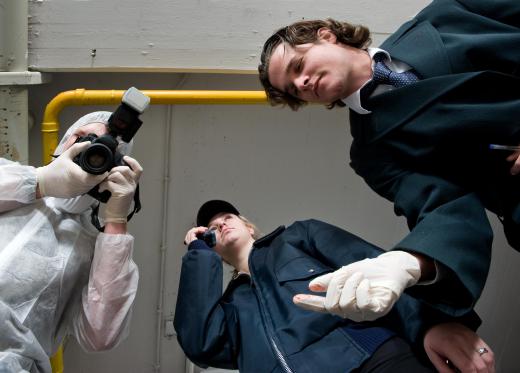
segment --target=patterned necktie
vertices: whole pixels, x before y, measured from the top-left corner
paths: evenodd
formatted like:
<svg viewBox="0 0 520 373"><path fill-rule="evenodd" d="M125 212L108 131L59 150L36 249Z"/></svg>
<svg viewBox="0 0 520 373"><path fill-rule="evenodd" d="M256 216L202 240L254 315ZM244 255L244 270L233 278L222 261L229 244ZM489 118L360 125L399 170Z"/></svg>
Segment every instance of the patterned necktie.
<svg viewBox="0 0 520 373"><path fill-rule="evenodd" d="M374 56L375 65L372 79L361 91L361 102L365 101L372 93L379 84L391 85L398 88L417 82L420 80L416 74L411 70L399 73L393 71L388 68L384 61L386 57L383 53L379 53Z"/></svg>

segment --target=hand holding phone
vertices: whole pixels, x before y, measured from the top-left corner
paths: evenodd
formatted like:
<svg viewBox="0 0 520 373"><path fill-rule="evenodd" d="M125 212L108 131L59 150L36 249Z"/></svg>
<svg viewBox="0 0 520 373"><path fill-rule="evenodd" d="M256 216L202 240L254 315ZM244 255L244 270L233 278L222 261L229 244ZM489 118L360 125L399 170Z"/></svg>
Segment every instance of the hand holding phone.
<svg viewBox="0 0 520 373"><path fill-rule="evenodd" d="M199 234L198 233L197 238L201 239L211 248L212 248L216 245L217 241L215 231L214 229L209 229L204 232L205 233Z"/></svg>

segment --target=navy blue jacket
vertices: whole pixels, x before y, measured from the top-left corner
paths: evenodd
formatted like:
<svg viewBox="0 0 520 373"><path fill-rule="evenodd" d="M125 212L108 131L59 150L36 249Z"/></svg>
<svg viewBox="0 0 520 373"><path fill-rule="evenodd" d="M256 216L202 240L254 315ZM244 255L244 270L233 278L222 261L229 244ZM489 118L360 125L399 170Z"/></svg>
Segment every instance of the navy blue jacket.
<svg viewBox="0 0 520 373"><path fill-rule="evenodd" d="M455 275L449 287L439 293L467 309L472 308L482 292L488 273L491 255L492 232L486 213L486 208L503 218L506 236L513 247L520 251L520 176L510 176L510 165L505 159L509 153L489 149L489 143L520 145L520 2L516 0L435 0L412 20L405 24L381 45L391 56L409 64L422 78L419 82L371 97L366 104L372 114L362 115L350 111L350 123L354 140L350 152L352 167L377 193L393 202L396 214L405 216L412 232L396 245L396 249L420 252L444 264Z"/></svg>
<svg viewBox="0 0 520 373"><path fill-rule="evenodd" d="M425 328L435 323L448 320L448 316L406 294L402 296L388 315L374 322L356 323L333 315L303 310L293 304L292 297L299 293L309 293L308 284L313 278L335 270L344 265L381 254L382 250L339 228L316 220L309 220L295 223L287 228L281 227L256 242L249 256L250 276L243 274L232 280L222 295L222 260L213 250L189 250L183 259L175 319L175 326L180 344L187 356L197 365L234 369L244 372L309 372L347 372L361 365L384 340L396 332L421 349ZM206 245L198 240L189 245Z"/></svg>

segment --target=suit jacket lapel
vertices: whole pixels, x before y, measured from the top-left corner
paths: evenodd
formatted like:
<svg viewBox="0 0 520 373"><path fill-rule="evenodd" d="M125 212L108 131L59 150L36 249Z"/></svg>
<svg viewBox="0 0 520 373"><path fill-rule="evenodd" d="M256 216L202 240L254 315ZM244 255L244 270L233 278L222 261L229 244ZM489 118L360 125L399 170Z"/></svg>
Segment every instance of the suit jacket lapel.
<svg viewBox="0 0 520 373"><path fill-rule="evenodd" d="M418 22L416 18L404 24L382 44L381 48L389 52L391 56L408 64L420 75L421 80L417 83L381 94L369 99L367 109L371 110L373 114L361 115L351 111L351 129L353 137L366 142L372 142L380 138L393 129L408 121L421 110L430 105L441 96L463 82L471 78L476 73L453 74L449 59L445 47L439 34L429 21Z"/></svg>
<svg viewBox="0 0 520 373"><path fill-rule="evenodd" d="M367 109L372 110L371 114L363 115L350 111L351 132L353 137L361 141L368 143L374 142L395 128L411 120L422 110L432 105L441 97L456 87L471 79L481 73L477 72L470 73L455 74L425 79L411 85L380 94L369 99Z"/></svg>
<svg viewBox="0 0 520 373"><path fill-rule="evenodd" d="M452 73L452 69L444 45L438 32L427 20L419 23L414 19L402 26L381 45L381 48L389 52L391 56L405 62L416 70L423 79Z"/></svg>

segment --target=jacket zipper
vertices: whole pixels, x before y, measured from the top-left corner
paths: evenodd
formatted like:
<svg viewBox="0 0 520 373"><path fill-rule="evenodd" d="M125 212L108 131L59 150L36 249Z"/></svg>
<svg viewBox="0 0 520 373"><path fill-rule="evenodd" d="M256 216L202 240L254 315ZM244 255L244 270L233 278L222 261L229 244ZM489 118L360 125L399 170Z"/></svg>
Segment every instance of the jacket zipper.
<svg viewBox="0 0 520 373"><path fill-rule="evenodd" d="M267 325L266 316L263 317L263 322L273 348L275 352L275 355L277 359L282 366L284 371L287 373L293 373L286 361L284 357L273 338L269 333L269 329ZM248 259L249 263L250 274L251 280L251 286L255 288L254 292L258 295L256 296L259 297L253 274L253 271L251 263L251 256L252 252L251 252ZM264 314L262 303L259 298L262 314ZM253 246L253 251L255 248Z"/></svg>
<svg viewBox="0 0 520 373"><path fill-rule="evenodd" d="M276 344L276 343L272 337L270 337L271 342L275 351L275 353L285 372L289 373L293 373L292 371L285 360L284 356L282 354L278 348Z"/></svg>

